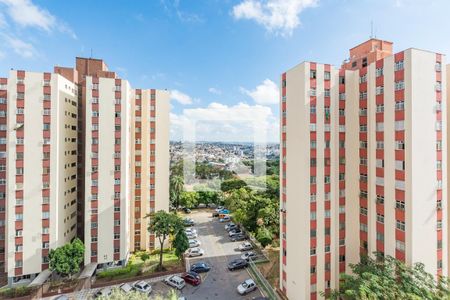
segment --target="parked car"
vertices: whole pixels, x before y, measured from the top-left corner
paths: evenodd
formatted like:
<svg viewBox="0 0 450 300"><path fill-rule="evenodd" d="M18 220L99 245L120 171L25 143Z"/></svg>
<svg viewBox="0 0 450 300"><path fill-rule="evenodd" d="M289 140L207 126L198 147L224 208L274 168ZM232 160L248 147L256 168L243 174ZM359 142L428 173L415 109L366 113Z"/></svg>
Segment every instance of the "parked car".
<svg viewBox="0 0 450 300"><path fill-rule="evenodd" d="M186 235L188 239L194 239L198 237L197 233L191 232L187 232Z"/></svg>
<svg viewBox="0 0 450 300"><path fill-rule="evenodd" d="M183 221L184 226L188 227L189 226L194 226L195 224L194 220L191 218L185 218Z"/></svg>
<svg viewBox="0 0 450 300"><path fill-rule="evenodd" d="M240 295L244 295L249 293L253 291L257 288L256 283L252 280L254 279L248 279L243 282L237 287L237 290Z"/></svg>
<svg viewBox="0 0 450 300"><path fill-rule="evenodd" d="M251 251L247 252L241 255L241 259L245 259L246 261L250 261L248 260L253 259L257 257L257 255L254 251Z"/></svg>
<svg viewBox="0 0 450 300"><path fill-rule="evenodd" d="M229 215L226 215L218 221L223 222L227 222L231 221L231 219Z"/></svg>
<svg viewBox="0 0 450 300"><path fill-rule="evenodd" d="M237 259L235 259L228 264L228 269L231 271L239 269L242 269L248 266L248 262L246 260L239 258Z"/></svg>
<svg viewBox="0 0 450 300"><path fill-rule="evenodd" d="M133 286L136 291L146 294L150 294L152 290L152 289L151 285L144 281L139 281L135 283L134 284Z"/></svg>
<svg viewBox="0 0 450 300"><path fill-rule="evenodd" d="M112 293L112 289L108 287L106 287L104 288L99 290L95 293L94 298L98 298L103 296L105 297L109 297Z"/></svg>
<svg viewBox="0 0 450 300"><path fill-rule="evenodd" d="M214 218L219 216L219 213L217 212L213 212L212 215L213 219Z"/></svg>
<svg viewBox="0 0 450 300"><path fill-rule="evenodd" d="M245 242L240 245L239 246L239 250L241 251L245 251L253 249L253 247L251 243L249 242Z"/></svg>
<svg viewBox="0 0 450 300"><path fill-rule="evenodd" d="M225 208L223 206L219 206L214 210L217 212L219 212Z"/></svg>
<svg viewBox="0 0 450 300"><path fill-rule="evenodd" d="M229 232L229 236L232 237L235 235L242 233L242 232L239 228L235 228L237 229L234 229L230 231Z"/></svg>
<svg viewBox="0 0 450 300"><path fill-rule="evenodd" d="M228 214L231 212L227 209L223 209L219 211L219 214Z"/></svg>
<svg viewBox="0 0 450 300"><path fill-rule="evenodd" d="M190 214L191 212L191 210L190 209L185 207L184 209L183 207L183 212L187 214Z"/></svg>
<svg viewBox="0 0 450 300"><path fill-rule="evenodd" d="M201 277L198 273L190 271L191 272L186 272L181 275L181 278L183 278L185 282L190 284L194 286L197 286L201 284Z"/></svg>
<svg viewBox="0 0 450 300"><path fill-rule="evenodd" d="M197 234L197 230L195 228L189 227L191 228L186 228L185 230L186 234L190 233L194 233Z"/></svg>
<svg viewBox="0 0 450 300"><path fill-rule="evenodd" d="M120 289L123 293L128 294L134 290L134 287L128 283L123 283L125 284L121 284L119 288L120 288Z"/></svg>
<svg viewBox="0 0 450 300"><path fill-rule="evenodd" d="M243 233L239 233L234 235L230 238L232 242L241 241L243 241L247 239L246 235Z"/></svg>
<svg viewBox="0 0 450 300"><path fill-rule="evenodd" d="M224 226L225 230L229 231L227 230L231 227L236 227L237 225L235 223L231 222L229 223Z"/></svg>
<svg viewBox="0 0 450 300"><path fill-rule="evenodd" d="M211 266L204 262L199 262L191 265L190 271L192 271L198 273L202 273L210 271L211 267Z"/></svg>
<svg viewBox="0 0 450 300"><path fill-rule="evenodd" d="M215 208L218 206L214 203L209 203L207 206L210 208Z"/></svg>
<svg viewBox="0 0 450 300"><path fill-rule="evenodd" d="M69 300L69 297L68 296L64 294L65 295L61 295L57 296L51 300Z"/></svg>
<svg viewBox="0 0 450 300"><path fill-rule="evenodd" d="M185 287L185 283L184 279L179 276L175 275L172 275L164 279L164 283L165 283L170 286L180 290Z"/></svg>
<svg viewBox="0 0 450 300"><path fill-rule="evenodd" d="M207 206L207 205L203 203L199 203L198 206L198 208L206 208Z"/></svg>
<svg viewBox="0 0 450 300"><path fill-rule="evenodd" d="M188 249L186 253L188 257L192 257L201 256L204 254L204 250L200 248L196 247L194 248L192 248Z"/></svg>
<svg viewBox="0 0 450 300"><path fill-rule="evenodd" d="M193 239L190 239L189 242L189 248L193 248L198 247L202 244L197 240Z"/></svg>

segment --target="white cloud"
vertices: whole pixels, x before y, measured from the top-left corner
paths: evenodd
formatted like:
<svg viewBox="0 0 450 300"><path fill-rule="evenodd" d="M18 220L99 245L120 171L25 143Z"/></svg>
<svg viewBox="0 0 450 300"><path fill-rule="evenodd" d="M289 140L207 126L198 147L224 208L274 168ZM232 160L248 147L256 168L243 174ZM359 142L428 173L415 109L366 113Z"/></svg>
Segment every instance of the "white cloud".
<svg viewBox="0 0 450 300"><path fill-rule="evenodd" d="M0 3L6 5L8 14L14 22L24 27L37 27L44 30L48 31L52 30L56 23L56 18L52 15L46 10L39 7L35 5L29 0L0 0Z"/></svg>
<svg viewBox="0 0 450 300"><path fill-rule="evenodd" d="M35 56L36 55L36 51L33 45L22 40L16 37L11 36L4 34L0 34L0 35L6 43L5 44L7 47L11 49L17 54L24 58L31 58Z"/></svg>
<svg viewBox="0 0 450 300"><path fill-rule="evenodd" d="M188 105L193 103L193 99L188 95L181 92L177 90L172 90L171 93L171 99L174 100L183 105Z"/></svg>
<svg viewBox="0 0 450 300"><path fill-rule="evenodd" d="M213 94L218 95L222 94L222 91L216 88L212 87L208 89L209 92Z"/></svg>
<svg viewBox="0 0 450 300"><path fill-rule="evenodd" d="M274 82L269 79L265 79L262 84L258 85L255 89L251 91L241 87L241 92L242 92L252 98L257 104L266 105L271 105L279 103L279 91L278 87Z"/></svg>
<svg viewBox="0 0 450 300"><path fill-rule="evenodd" d="M307 8L316 6L319 0L243 0L242 2L233 7L232 13L235 19L244 19L253 20L264 27L270 32L286 36L292 34L294 29L298 27L301 23L299 17L302 11Z"/></svg>
<svg viewBox="0 0 450 300"><path fill-rule="evenodd" d="M5 12L13 22L21 27L26 27L37 28L49 32L55 31L55 29L62 33L67 34L74 39L78 38L71 28L51 14L49 11L36 5L30 0L0 0L0 4L6 7Z"/></svg>
<svg viewBox="0 0 450 300"><path fill-rule="evenodd" d="M171 113L170 117L171 123L171 136L172 140L182 140L186 137L185 133L191 134L195 131L195 141L216 141L239 142L277 142L279 138L279 134L278 130L279 126L278 118L273 113L270 107L258 105L250 105L242 103L231 106L213 102L204 108L185 109L181 115Z"/></svg>

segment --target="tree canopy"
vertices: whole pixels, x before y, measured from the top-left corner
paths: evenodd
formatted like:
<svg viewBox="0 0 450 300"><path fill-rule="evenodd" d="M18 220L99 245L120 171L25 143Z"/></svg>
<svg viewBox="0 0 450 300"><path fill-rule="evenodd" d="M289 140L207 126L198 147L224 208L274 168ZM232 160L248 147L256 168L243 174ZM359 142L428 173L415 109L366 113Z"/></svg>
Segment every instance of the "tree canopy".
<svg viewBox="0 0 450 300"><path fill-rule="evenodd" d="M80 271L80 266L84 258L84 252L85 250L84 245L80 239L76 238L71 242L65 245L49 251L49 266L50 270L54 271L63 276L70 276L75 274Z"/></svg>
<svg viewBox="0 0 450 300"><path fill-rule="evenodd" d="M367 300L386 299L394 299L417 300L426 299L431 300L446 299L450 296L449 283L448 278L441 278L437 282L433 275L426 272L423 263L417 263L412 266L408 266L404 263L390 256L385 257L376 253L374 258L366 256L362 257L361 261L357 264L351 264L352 275L348 274L341 274L340 290L334 290L327 294L322 293L326 298L335 300L342 299L346 300L355 299Z"/></svg>

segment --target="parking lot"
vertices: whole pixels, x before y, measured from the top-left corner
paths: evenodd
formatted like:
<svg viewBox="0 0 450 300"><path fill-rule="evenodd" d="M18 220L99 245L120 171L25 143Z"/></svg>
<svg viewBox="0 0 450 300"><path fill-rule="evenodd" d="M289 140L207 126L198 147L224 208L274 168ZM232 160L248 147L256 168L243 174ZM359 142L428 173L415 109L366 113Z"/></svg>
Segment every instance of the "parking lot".
<svg viewBox="0 0 450 300"><path fill-rule="evenodd" d="M249 300L261 296L259 289L256 290L244 296L239 295L237 291L237 286L245 280L251 278L246 269L231 271L227 268L228 262L241 256L243 252L238 251L238 246L243 242L231 242L227 232L224 228L226 223L222 223L216 218L212 218L212 210L193 210L191 214L186 215L195 221L195 226L193 226L197 231L198 235L197 239L201 244L200 248L204 249L205 253L202 257L187 258L187 265L189 266L197 262L207 262L211 267L211 271L201 274L202 282L199 286L186 285L179 294L186 297L189 300L207 300L211 299L218 300L232 300L236 299ZM156 279L148 281L151 285L153 291L150 298L154 298L157 295L165 295L171 288L162 282L161 279ZM92 289L90 290L84 290L72 297L75 299L88 299L92 297L98 289Z"/></svg>
<svg viewBox="0 0 450 300"><path fill-rule="evenodd" d="M212 210L195 210L188 216L195 220L195 227L199 235L197 239L201 242L201 248L205 250L205 255L199 258L188 258L188 264L192 264L196 262L203 261L211 265L212 269L207 273L202 274L203 283L197 287L193 287L188 285L183 290L183 295L190 299L222 299L226 300L239 299L252 299L262 295L258 289L244 296L239 295L236 289L238 285L246 279L251 278L246 269L231 271L227 269L228 262L235 258L239 258L242 253L238 250L238 246L243 242L231 242L224 228L226 223L220 223L217 218L212 218Z"/></svg>

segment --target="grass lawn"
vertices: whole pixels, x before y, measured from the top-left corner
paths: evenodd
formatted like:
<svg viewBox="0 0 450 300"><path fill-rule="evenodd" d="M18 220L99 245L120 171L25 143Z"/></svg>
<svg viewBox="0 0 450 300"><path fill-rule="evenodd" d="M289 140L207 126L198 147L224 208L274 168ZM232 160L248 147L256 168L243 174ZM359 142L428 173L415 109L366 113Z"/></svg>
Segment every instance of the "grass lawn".
<svg viewBox="0 0 450 300"><path fill-rule="evenodd" d="M119 268L102 271L97 273L97 278L101 280L102 279L111 280L124 279L144 275L148 275L157 272L156 269L158 265L159 261L159 253L153 253L145 262L141 260L140 256L132 254L126 267ZM175 269L183 265L181 262L172 250L164 250L163 257L163 266L166 271Z"/></svg>

